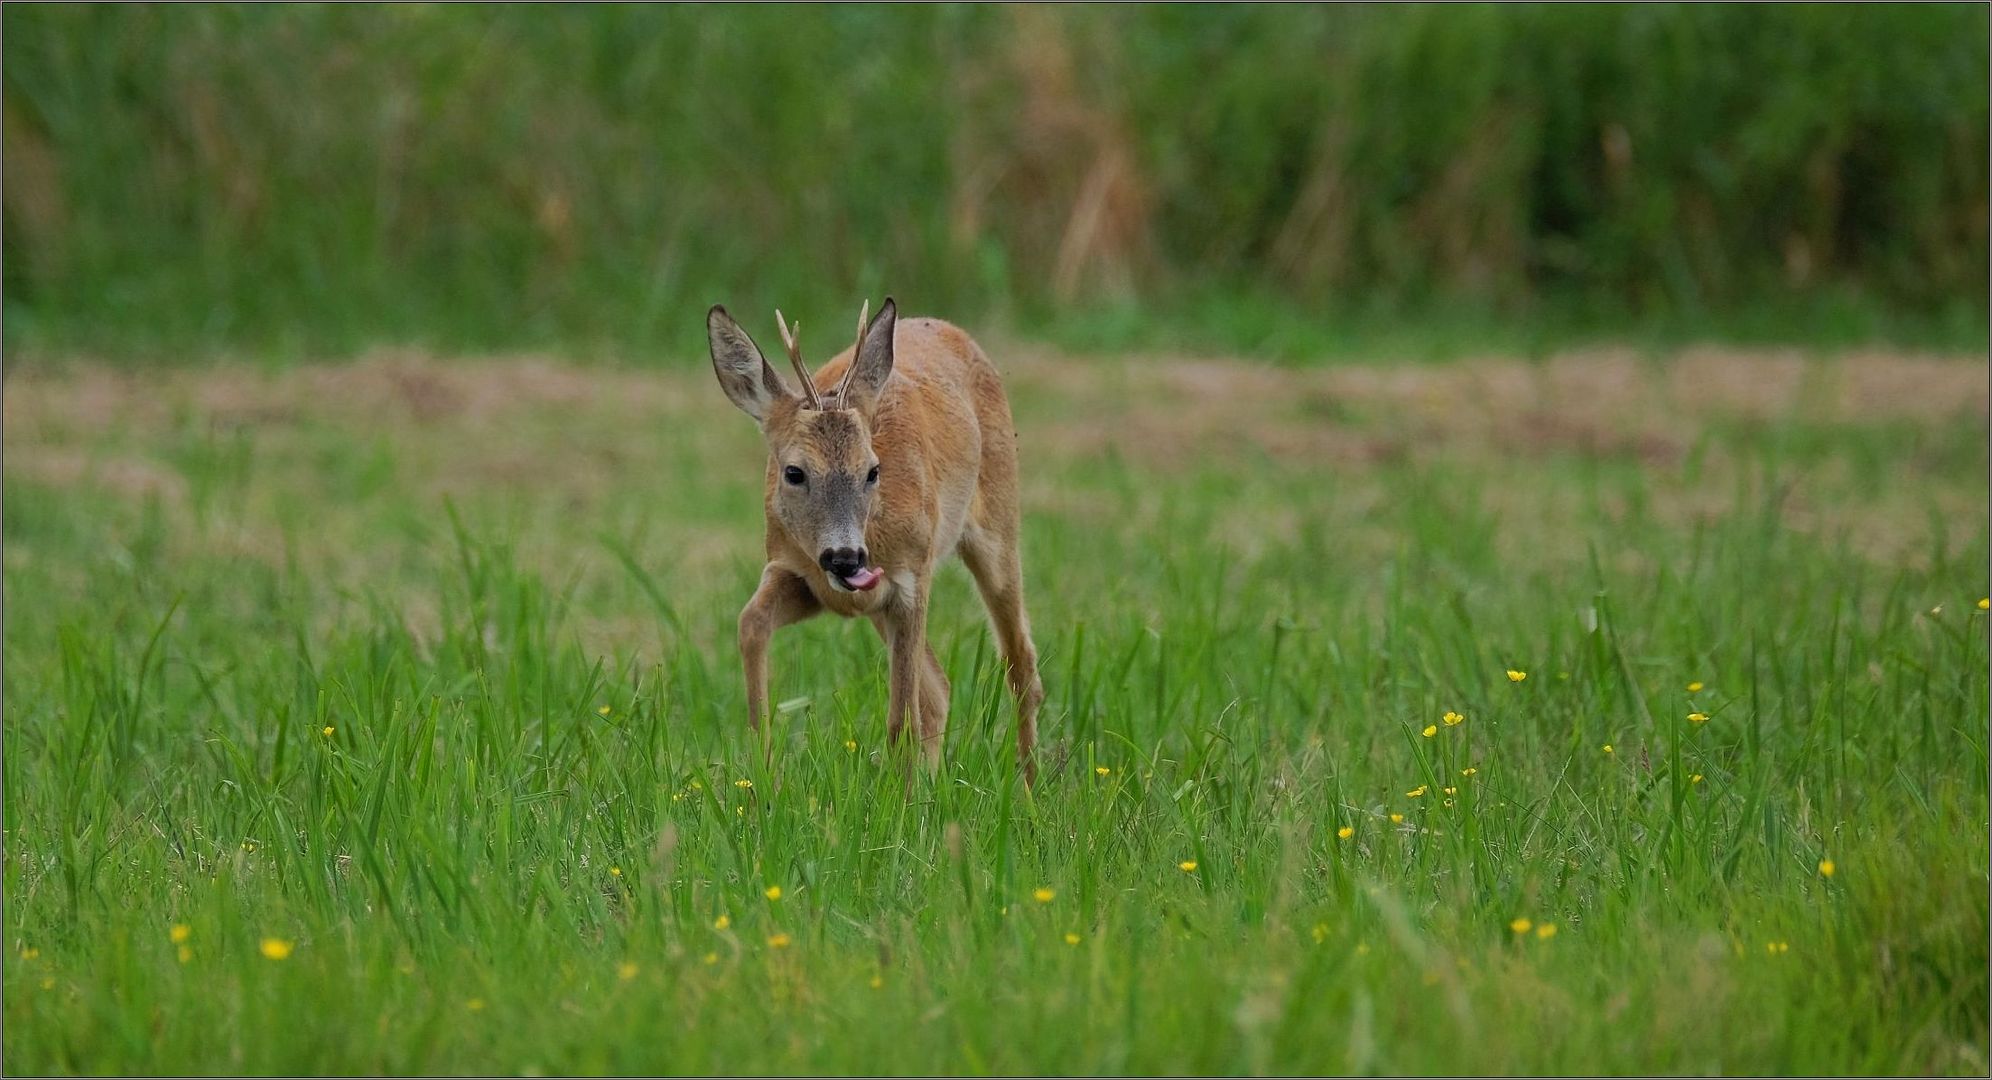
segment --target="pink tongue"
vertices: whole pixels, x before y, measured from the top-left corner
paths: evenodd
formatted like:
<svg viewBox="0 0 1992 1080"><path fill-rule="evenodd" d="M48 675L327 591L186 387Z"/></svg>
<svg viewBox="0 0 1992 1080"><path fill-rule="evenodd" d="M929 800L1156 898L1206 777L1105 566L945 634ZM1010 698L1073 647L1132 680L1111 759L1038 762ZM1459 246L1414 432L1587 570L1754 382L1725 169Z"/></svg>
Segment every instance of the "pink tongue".
<svg viewBox="0 0 1992 1080"><path fill-rule="evenodd" d="M883 576L882 571L875 567L868 567L843 579L845 584L854 590L863 591L872 589Z"/></svg>

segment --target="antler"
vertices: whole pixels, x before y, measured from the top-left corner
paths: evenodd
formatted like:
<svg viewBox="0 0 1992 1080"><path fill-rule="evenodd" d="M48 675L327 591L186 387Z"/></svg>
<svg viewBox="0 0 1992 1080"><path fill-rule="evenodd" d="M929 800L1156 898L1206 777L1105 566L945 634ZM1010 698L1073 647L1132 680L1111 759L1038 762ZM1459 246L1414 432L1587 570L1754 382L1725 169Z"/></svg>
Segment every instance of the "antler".
<svg viewBox="0 0 1992 1080"><path fill-rule="evenodd" d="M797 375L801 382L802 391L810 407L821 411L823 407L810 374L803 361L795 335L799 333L799 321L791 328L778 308L775 312L783 343Z"/></svg>
<svg viewBox="0 0 1992 1080"><path fill-rule="evenodd" d="M846 401L846 389L857 366L857 355L862 346L864 335L869 319L869 301L867 297L863 302L857 326L851 361L847 368L845 376L840 382L837 392L837 399L841 405Z"/></svg>

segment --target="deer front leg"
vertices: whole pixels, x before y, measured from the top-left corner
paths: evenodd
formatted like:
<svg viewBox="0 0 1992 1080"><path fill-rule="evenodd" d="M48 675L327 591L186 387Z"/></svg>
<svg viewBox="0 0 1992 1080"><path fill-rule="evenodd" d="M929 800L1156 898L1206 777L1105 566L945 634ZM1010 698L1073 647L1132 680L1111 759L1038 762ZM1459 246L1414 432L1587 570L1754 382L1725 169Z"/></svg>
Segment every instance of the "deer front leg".
<svg viewBox="0 0 1992 1080"><path fill-rule="evenodd" d="M765 567L760 585L741 613L739 619L739 645L745 674L750 728L760 732L762 719L767 715L767 683L766 660L767 646L774 630L817 614L822 607L801 578L770 563Z"/></svg>
<svg viewBox="0 0 1992 1080"><path fill-rule="evenodd" d="M888 645L889 657L888 740L895 747L909 728L920 740L922 756L929 771L937 770L940 763L941 743L938 720L923 717L923 687L929 655L925 635L927 589L924 579L905 606L880 621L879 628Z"/></svg>

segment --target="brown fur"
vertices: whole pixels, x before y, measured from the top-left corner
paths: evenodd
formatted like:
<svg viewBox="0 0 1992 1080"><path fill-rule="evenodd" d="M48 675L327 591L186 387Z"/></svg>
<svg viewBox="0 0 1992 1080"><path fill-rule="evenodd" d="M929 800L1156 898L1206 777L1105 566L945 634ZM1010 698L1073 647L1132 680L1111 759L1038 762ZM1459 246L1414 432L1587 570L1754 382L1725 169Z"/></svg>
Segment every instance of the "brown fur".
<svg viewBox="0 0 1992 1080"><path fill-rule="evenodd" d="M760 421L770 449L766 473L766 563L759 587L740 615L740 639L751 724L758 729L766 711L766 647L774 630L824 611L869 618L889 649L888 740L895 745L910 727L930 768L939 766L951 688L926 638L927 607L934 570L949 553L959 554L977 584L992 621L1019 711L1017 750L1028 780L1042 688L1024 606L1018 545L1019 520L1016 435L999 374L967 333L941 320L915 318L900 321L890 298L852 346L823 366L811 379L825 407L819 412L788 386L721 308L708 318L716 372L730 399ZM819 553L845 535L853 519L860 524L868 561L886 576L869 592L843 589L819 566ZM811 479L805 488L785 483L782 471L793 464ZM880 469L876 485L861 484L873 463Z"/></svg>

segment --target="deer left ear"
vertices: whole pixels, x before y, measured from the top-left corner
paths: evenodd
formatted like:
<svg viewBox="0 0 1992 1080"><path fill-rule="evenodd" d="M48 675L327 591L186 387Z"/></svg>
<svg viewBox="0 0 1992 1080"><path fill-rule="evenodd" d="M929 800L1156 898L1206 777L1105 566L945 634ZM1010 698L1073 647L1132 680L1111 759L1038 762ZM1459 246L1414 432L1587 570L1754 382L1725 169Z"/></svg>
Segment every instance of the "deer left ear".
<svg viewBox="0 0 1992 1080"><path fill-rule="evenodd" d="M777 401L796 396L767 362L755 342L720 305L715 305L708 312L709 346L714 370L723 391L734 404L758 423L764 422Z"/></svg>
<svg viewBox="0 0 1992 1080"><path fill-rule="evenodd" d="M841 404L869 416L875 407L879 395L892 372L894 361L894 335L896 327L896 304L889 296L861 333L851 365L839 394Z"/></svg>

